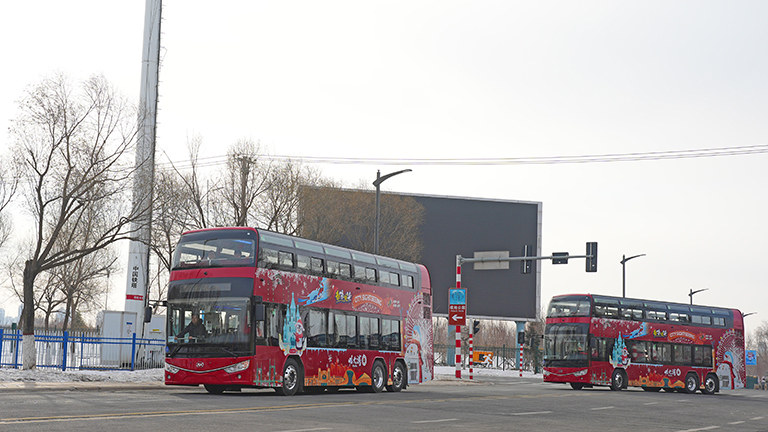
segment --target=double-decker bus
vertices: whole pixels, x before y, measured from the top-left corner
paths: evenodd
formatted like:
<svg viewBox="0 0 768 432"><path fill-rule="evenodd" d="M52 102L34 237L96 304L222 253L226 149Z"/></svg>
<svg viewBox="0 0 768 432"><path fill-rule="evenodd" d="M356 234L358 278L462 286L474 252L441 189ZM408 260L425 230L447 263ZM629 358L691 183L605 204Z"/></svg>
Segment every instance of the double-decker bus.
<svg viewBox="0 0 768 432"><path fill-rule="evenodd" d="M613 390L619 390L628 386L642 387L645 391L678 390L693 393L699 390L706 394L713 394L723 389L743 388L746 380L745 349L743 317L739 310L655 301L584 294L555 296L550 302L546 322L545 337L544 382L569 383L573 389L595 386L609 386Z"/></svg>
<svg viewBox="0 0 768 432"><path fill-rule="evenodd" d="M168 293L167 341L165 383L169 385L203 385L208 392L216 394L248 388L274 388L279 394L292 395L307 388L335 390L347 387L365 391L400 391L410 384L431 380L433 373L433 345L431 317L431 292L429 275L425 266L254 228L216 228L183 233L174 253Z"/></svg>

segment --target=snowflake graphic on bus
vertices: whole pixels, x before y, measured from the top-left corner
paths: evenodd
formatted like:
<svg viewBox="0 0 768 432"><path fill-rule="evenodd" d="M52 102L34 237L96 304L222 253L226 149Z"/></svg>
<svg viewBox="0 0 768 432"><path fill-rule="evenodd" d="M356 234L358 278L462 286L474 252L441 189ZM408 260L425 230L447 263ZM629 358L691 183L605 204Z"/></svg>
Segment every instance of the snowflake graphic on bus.
<svg viewBox="0 0 768 432"><path fill-rule="evenodd" d="M283 326L283 332L279 338L279 346L286 355L292 355L297 354L301 356L306 348L306 338L304 334L304 326L302 321L296 304L292 295L290 306L288 308Z"/></svg>

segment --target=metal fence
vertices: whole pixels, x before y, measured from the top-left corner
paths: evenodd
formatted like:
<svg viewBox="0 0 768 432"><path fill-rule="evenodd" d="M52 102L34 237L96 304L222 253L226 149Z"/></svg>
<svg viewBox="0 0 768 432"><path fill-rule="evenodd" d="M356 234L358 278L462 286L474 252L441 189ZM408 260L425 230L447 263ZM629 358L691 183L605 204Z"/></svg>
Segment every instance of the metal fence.
<svg viewBox="0 0 768 432"><path fill-rule="evenodd" d="M472 348L476 355L482 352L492 353L489 361L482 363L476 363L474 367L485 367L505 370L518 369L519 350L509 346L493 347L486 347L476 346ZM434 344L435 365L449 365L453 366L455 361L454 349L454 345L440 344ZM462 359L464 364L468 365L469 359L466 345L462 349ZM524 368L533 370L533 366L524 358L523 364Z"/></svg>
<svg viewBox="0 0 768 432"><path fill-rule="evenodd" d="M104 337L91 332L35 331L35 345L37 353L36 367L40 368L70 369L114 370L130 370L160 368L164 367L164 357L165 341L161 339L149 339L137 338L134 332L130 338L114 338ZM20 368L22 364L22 335L20 330L0 329L0 367Z"/></svg>

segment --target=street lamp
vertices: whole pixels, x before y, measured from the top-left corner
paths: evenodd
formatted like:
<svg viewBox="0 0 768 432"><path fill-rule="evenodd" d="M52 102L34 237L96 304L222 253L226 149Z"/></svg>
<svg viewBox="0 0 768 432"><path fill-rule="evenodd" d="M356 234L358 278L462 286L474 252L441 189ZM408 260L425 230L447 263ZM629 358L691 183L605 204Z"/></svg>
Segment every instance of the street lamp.
<svg viewBox="0 0 768 432"><path fill-rule="evenodd" d="M622 266L622 297L626 297L625 292L626 279L625 268L625 263L630 260L636 258L641 257L647 255L645 254L640 254L638 255L632 256L627 258L624 254L622 257L622 259L620 262Z"/></svg>
<svg viewBox="0 0 768 432"><path fill-rule="evenodd" d="M749 312L751 313L742 314L742 318L744 318L748 316L756 314L758 312Z"/></svg>
<svg viewBox="0 0 768 432"><path fill-rule="evenodd" d="M380 214L380 184L389 178L399 174L413 171L410 169L407 169L387 174L383 176L380 175L380 170L377 170L377 175L376 179L373 183L376 189L376 193L375 200L376 211L374 239L374 253L378 255L379 247L379 236Z"/></svg>
<svg viewBox="0 0 768 432"><path fill-rule="evenodd" d="M689 291L690 302L691 306L693 304L692 302L693 294L708 290L708 288L704 288L706 289L700 289L695 291L691 289Z"/></svg>

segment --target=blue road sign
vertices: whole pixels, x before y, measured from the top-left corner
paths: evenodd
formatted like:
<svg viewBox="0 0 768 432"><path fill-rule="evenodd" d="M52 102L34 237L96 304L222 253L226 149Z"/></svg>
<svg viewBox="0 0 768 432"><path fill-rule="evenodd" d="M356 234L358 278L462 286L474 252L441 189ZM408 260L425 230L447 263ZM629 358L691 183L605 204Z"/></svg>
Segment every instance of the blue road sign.
<svg viewBox="0 0 768 432"><path fill-rule="evenodd" d="M458 289L454 288L449 290L449 305L466 305L466 290L462 288Z"/></svg>
<svg viewBox="0 0 768 432"><path fill-rule="evenodd" d="M757 365L757 351L755 350L747 350L746 353L746 365Z"/></svg>

